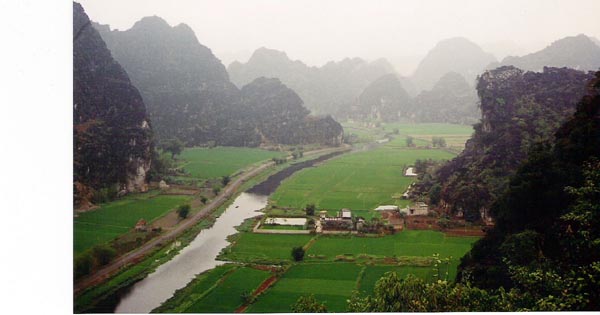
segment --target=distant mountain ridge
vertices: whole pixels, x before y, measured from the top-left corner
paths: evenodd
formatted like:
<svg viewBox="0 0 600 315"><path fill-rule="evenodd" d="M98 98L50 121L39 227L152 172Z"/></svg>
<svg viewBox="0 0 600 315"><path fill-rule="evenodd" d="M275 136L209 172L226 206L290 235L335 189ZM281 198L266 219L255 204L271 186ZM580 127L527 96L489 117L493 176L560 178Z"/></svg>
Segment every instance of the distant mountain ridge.
<svg viewBox="0 0 600 315"><path fill-rule="evenodd" d="M111 31L109 27L98 24L94 24L117 59L129 74L133 82L140 90L149 111L157 137L162 140L177 138L190 145L203 145L212 142L218 145L245 146L258 146L266 142L291 144L296 141L300 143L310 143L319 139L329 144L340 144L341 128L316 129L310 134L288 129L303 127L290 122L295 121L306 121L309 112L294 100L294 91L285 92L286 98L279 93L288 88L284 86L258 89L254 93L268 93L261 96L265 99L277 99L282 103L270 102L271 110L259 109L263 104L254 103L229 80L229 76L225 68L211 50L200 43L191 29L185 23L172 27L158 16L144 18L134 24L131 29L124 31ZM264 128L259 124L266 121L288 127L284 128ZM256 116L259 111L263 120L247 119ZM293 102L296 106L286 108L286 102ZM310 121L321 119L331 122L327 117L318 118L314 117ZM289 138L282 137L283 131Z"/></svg>
<svg viewBox="0 0 600 315"><path fill-rule="evenodd" d="M146 175L150 167L153 148L151 125L146 113L145 105L139 92L132 84L126 72L112 56L99 34L90 24L90 20L80 4L73 2L73 93L74 183L75 203L77 207L87 207L96 190L106 189L115 192L124 190L128 192L147 190Z"/></svg>
<svg viewBox="0 0 600 315"><path fill-rule="evenodd" d="M497 61L493 55L482 50L478 45L463 37L457 37L440 41L427 54L422 60L417 68L410 78L419 91L426 90L430 90L437 81L445 74L449 72L456 72L463 76L470 85L474 85L475 78L491 63Z"/></svg>
<svg viewBox="0 0 600 315"><path fill-rule="evenodd" d="M368 84L383 75L394 72L393 66L386 59L378 59L370 63L360 58L347 58L338 62L329 62L321 67L310 67L300 61L292 61L285 52L261 47L255 51L246 63L234 62L229 65L227 69L232 81L240 87L259 77L265 77L278 78L283 83L296 91L310 110L319 114L337 114L344 111L356 98Z"/></svg>
<svg viewBox="0 0 600 315"><path fill-rule="evenodd" d="M541 71L545 66L550 67L566 67L578 70L587 71L594 71L600 69L600 45L598 45L598 41L583 34L559 39L540 51L519 57L510 56L503 59L501 63L494 63L488 66L488 68L495 68L499 66L511 65L525 70L534 71Z"/></svg>

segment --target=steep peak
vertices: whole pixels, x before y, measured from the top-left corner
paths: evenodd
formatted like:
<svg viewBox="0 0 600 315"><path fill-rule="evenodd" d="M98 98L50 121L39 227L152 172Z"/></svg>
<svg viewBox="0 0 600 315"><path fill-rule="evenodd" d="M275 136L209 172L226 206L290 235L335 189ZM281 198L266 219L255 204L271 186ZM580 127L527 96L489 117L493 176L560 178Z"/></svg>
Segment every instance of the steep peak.
<svg viewBox="0 0 600 315"><path fill-rule="evenodd" d="M464 37L454 37L439 41L436 45L433 50L440 49L453 49L458 48L463 49L468 48L484 52L480 46L475 43Z"/></svg>
<svg viewBox="0 0 600 315"><path fill-rule="evenodd" d="M158 16L154 15L155 16L150 16L144 17L140 20L135 23L130 30L143 29L157 30L164 29L170 29L171 27L164 19Z"/></svg>
<svg viewBox="0 0 600 315"><path fill-rule="evenodd" d="M283 61L287 61L291 62L291 61L285 52L277 50L264 47L260 47L253 53L248 62L248 63L257 62L262 62Z"/></svg>

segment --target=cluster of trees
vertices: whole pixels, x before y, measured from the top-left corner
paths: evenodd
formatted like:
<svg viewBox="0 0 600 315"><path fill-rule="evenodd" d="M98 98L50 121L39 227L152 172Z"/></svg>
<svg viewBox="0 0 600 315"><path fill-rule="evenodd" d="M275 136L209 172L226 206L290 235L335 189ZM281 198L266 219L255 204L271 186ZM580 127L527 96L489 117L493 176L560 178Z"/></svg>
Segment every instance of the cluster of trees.
<svg viewBox="0 0 600 315"><path fill-rule="evenodd" d="M75 278L79 278L83 276L87 275L95 268L108 264L116 255L116 250L110 246L105 244L104 244L94 246L91 250L88 250L80 254L75 257L74 266L74 274Z"/></svg>
<svg viewBox="0 0 600 315"><path fill-rule="evenodd" d="M446 142L445 138L441 137L434 136L433 138L432 136L432 143L433 147L446 147Z"/></svg>

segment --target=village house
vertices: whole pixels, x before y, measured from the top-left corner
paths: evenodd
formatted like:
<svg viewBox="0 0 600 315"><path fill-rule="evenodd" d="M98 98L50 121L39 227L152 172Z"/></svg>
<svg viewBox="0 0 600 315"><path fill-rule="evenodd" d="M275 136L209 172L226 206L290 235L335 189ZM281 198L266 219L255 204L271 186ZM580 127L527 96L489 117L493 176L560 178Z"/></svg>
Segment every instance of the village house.
<svg viewBox="0 0 600 315"><path fill-rule="evenodd" d="M346 208L344 208L339 211L338 216L339 217L342 219L346 219L351 220L352 218L351 210Z"/></svg>
<svg viewBox="0 0 600 315"><path fill-rule="evenodd" d="M405 211L401 211L408 215L426 215L430 212L429 211L428 205L423 202L416 202L415 204L408 207L409 208L402 209Z"/></svg>
<svg viewBox="0 0 600 315"><path fill-rule="evenodd" d="M145 232L147 229L147 221L142 218L140 219L139 219L135 226L135 230Z"/></svg>
<svg viewBox="0 0 600 315"><path fill-rule="evenodd" d="M414 172L414 168L412 167L408 167L405 172L405 176L410 177L414 177L418 176L418 174Z"/></svg>

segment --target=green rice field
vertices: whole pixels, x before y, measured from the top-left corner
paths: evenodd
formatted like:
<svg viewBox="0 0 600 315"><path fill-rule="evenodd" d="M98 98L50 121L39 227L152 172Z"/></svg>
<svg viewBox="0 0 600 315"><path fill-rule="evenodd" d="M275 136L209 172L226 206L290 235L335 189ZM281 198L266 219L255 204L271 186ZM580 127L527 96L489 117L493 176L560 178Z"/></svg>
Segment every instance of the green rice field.
<svg viewBox="0 0 600 315"><path fill-rule="evenodd" d="M211 179L234 174L248 166L258 162L271 159L274 157L282 157L287 155L282 152L270 151L252 148L224 147L217 147L213 148L186 148L177 159L184 160L182 167L193 177L199 179Z"/></svg>
<svg viewBox="0 0 600 315"><path fill-rule="evenodd" d="M157 195L139 194L116 201L111 202L101 205L99 209L79 214L74 220L74 252L78 254L98 244L105 243L133 229L138 220L142 218L149 222L164 215L179 205L192 199L188 196L166 195Z"/></svg>
<svg viewBox="0 0 600 315"><path fill-rule="evenodd" d="M270 198L273 204L278 207L293 208L303 208L306 204L313 203L320 209L327 209L336 210L342 208L349 208L353 210L368 210L373 209L379 205L392 204L402 206L406 205L408 201L394 198L401 195L413 181L413 178L403 176L403 171L406 166L413 164L416 159L423 159L430 158L436 160L451 159L455 155L442 150L412 149L400 149L383 147L373 150L347 154L331 160L320 166L301 170L283 182Z"/></svg>
<svg viewBox="0 0 600 315"><path fill-rule="evenodd" d="M234 241L234 245L225 249L221 258L234 261L240 261L244 262L259 261L274 262L289 261L292 259L291 254L292 247L302 246L306 245L314 236L308 235L269 234L239 233Z"/></svg>
<svg viewBox="0 0 600 315"><path fill-rule="evenodd" d="M291 312L290 306L295 303L300 296L305 295L314 294L316 299L326 305L329 312L338 312L345 311L347 302L345 301L351 296L352 291L356 289L357 278L362 267L355 264L343 263L336 264L300 264L292 266L275 284L264 293L258 297L257 301L248 308L247 312L252 313L264 313L268 312L283 313L287 313Z"/></svg>
<svg viewBox="0 0 600 315"><path fill-rule="evenodd" d="M271 276L270 272L247 267L240 267L222 277L216 285L216 287L211 287L206 289L206 284L197 290L205 289L206 294L181 312L188 313L233 313L237 308L243 304L242 293L252 293L260 284Z"/></svg>

